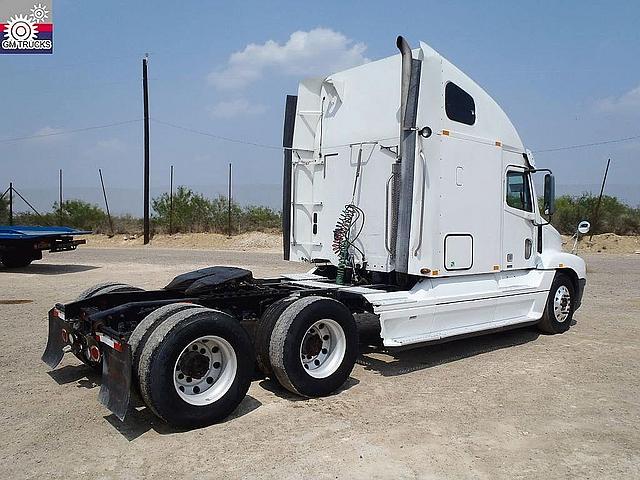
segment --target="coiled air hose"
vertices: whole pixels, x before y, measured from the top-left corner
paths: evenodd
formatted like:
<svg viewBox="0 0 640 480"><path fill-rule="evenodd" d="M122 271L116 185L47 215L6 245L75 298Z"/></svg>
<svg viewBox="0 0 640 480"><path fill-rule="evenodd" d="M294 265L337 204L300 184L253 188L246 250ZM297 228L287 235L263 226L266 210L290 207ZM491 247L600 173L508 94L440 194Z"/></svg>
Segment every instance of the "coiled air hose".
<svg viewBox="0 0 640 480"><path fill-rule="evenodd" d="M360 234L364 225L364 213L360 208L353 204L348 204L343 209L336 224L334 231L334 239L332 245L333 252L338 256L338 262L336 278L336 283L340 285L344 284L344 277L347 264L351 263L351 256L349 252L350 247L353 247L359 251L362 256L364 261L364 254L354 243ZM362 218L362 223L358 231L353 238L350 238L351 231L356 224Z"/></svg>

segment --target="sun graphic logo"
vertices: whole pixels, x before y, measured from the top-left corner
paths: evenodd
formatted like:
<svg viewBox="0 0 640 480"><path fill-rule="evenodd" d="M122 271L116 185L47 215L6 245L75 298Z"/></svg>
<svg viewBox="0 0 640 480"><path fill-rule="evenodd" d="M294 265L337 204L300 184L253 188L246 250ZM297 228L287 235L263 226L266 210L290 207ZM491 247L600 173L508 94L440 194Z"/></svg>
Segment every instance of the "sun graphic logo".
<svg viewBox="0 0 640 480"><path fill-rule="evenodd" d="M35 21L25 15L20 14L11 17L5 27L5 38L10 41L19 42L35 40L38 32L38 27L35 22Z"/></svg>
<svg viewBox="0 0 640 480"><path fill-rule="evenodd" d="M48 19L49 12L46 6L39 3L35 5L30 9L31 13L30 18L36 23L44 23L46 19Z"/></svg>
<svg viewBox="0 0 640 480"><path fill-rule="evenodd" d="M18 3L18 0L5 1L0 0L0 54L53 54L53 41L52 0L41 0L37 3L28 3L22 11L13 10L10 4ZM30 10L27 5L32 5Z"/></svg>

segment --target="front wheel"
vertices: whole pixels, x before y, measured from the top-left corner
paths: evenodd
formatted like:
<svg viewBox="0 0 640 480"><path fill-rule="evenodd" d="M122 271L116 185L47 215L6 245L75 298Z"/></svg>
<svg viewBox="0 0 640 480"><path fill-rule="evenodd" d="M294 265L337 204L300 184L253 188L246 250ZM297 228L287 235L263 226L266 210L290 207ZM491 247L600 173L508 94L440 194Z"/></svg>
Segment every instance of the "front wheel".
<svg viewBox="0 0 640 480"><path fill-rule="evenodd" d="M565 332L569 329L575 307L575 292L573 284L567 276L561 273L557 273L552 284L542 318L538 324L538 328L543 332L550 334L556 334Z"/></svg>
<svg viewBox="0 0 640 480"><path fill-rule="evenodd" d="M206 426L224 419L241 403L249 388L254 369L254 355L251 341L247 333L233 317L220 311L196 307L177 312L158 325L145 342L138 365L138 376L141 394L145 402L155 414L171 425L182 428L190 428Z"/></svg>
<svg viewBox="0 0 640 480"><path fill-rule="evenodd" d="M271 365L278 381L291 392L308 397L315 397L328 395L344 384L353 369L358 351L358 337L356 324L352 314L345 305L334 299L314 296L310 296L295 301L287 307L277 320L271 336L269 353Z"/></svg>

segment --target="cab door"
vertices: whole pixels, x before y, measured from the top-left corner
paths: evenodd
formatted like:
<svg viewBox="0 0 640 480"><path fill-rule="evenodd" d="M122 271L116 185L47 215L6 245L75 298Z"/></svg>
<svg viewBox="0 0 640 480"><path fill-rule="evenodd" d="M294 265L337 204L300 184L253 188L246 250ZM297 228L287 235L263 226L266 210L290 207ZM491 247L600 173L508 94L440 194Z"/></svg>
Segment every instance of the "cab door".
<svg viewBox="0 0 640 480"><path fill-rule="evenodd" d="M531 177L524 167L508 164L504 172L502 243L502 257L501 270L531 269L535 267L535 200L531 183Z"/></svg>

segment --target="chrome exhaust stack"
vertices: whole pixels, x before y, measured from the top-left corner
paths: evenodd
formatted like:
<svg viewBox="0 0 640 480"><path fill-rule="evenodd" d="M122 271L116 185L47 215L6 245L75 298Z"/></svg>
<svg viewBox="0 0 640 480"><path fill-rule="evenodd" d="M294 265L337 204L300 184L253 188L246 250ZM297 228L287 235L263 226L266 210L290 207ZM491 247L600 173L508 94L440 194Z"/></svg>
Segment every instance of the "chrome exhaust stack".
<svg viewBox="0 0 640 480"><path fill-rule="evenodd" d="M416 129L419 89L422 61L412 57L411 49L408 43L403 37L399 36L396 43L402 57L400 116L400 141L398 151L398 161L393 165L392 224L391 234L392 242L392 253L395 258L395 271L401 273L408 273L409 249L411 226L416 140Z"/></svg>

